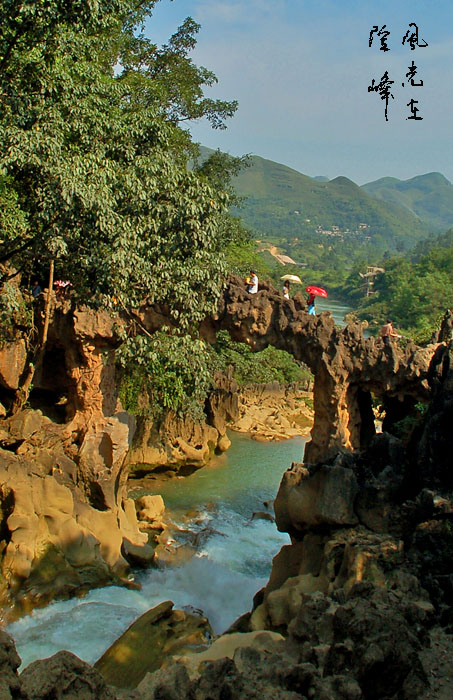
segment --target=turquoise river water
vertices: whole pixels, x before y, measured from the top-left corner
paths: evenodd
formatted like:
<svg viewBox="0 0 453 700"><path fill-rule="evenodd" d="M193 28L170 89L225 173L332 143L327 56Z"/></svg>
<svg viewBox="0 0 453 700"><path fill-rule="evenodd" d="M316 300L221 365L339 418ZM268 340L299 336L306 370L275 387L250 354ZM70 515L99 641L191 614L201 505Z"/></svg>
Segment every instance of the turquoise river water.
<svg viewBox="0 0 453 700"><path fill-rule="evenodd" d="M290 538L285 534L278 532L274 523L260 519L251 520L252 512L265 510L264 502L275 498L282 475L293 461L302 461L305 441L302 437L286 441L264 443L253 441L247 436L232 433L230 450L188 477L161 482L156 492L160 493L173 519L183 527L209 534L194 557L181 567L162 570L150 569L135 574L135 578L142 586L140 591L113 586L91 591L84 597L53 603L9 625L8 631L14 637L23 668L35 659L49 656L62 649L67 649L90 663L94 662L137 617L164 600L172 600L177 608L187 606L202 610L209 619L215 632L220 634L240 615L251 608L254 594L267 582L273 557ZM319 299L316 311L330 310L337 324L343 325L343 317L351 308L330 299Z"/></svg>
<svg viewBox="0 0 453 700"><path fill-rule="evenodd" d="M274 523L262 519L251 520L252 512L266 510L262 502L275 498L283 472L294 461L302 461L305 440L301 438L275 443L260 443L240 434L232 434L232 445L228 452L215 459L207 466L188 477L162 482L158 489L172 515L183 527L207 531L211 533L193 558L182 566L163 570L151 569L137 573L134 579L143 585L140 591L113 586L91 591L83 598L55 602L20 619L9 626L8 631L14 638L23 666L38 658L45 658L65 648L92 664L137 617L164 600L172 600L176 607L190 606L203 611L216 633L222 632L242 613L251 609L253 596L267 582L272 558L289 539L286 534L278 532ZM195 509L188 522L184 515L187 511Z"/></svg>

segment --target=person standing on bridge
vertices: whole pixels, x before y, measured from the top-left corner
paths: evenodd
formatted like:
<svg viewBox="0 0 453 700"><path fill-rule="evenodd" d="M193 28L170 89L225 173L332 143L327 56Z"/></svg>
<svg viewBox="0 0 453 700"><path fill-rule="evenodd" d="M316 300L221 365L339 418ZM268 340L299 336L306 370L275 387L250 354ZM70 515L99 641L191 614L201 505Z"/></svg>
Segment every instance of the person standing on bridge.
<svg viewBox="0 0 453 700"><path fill-rule="evenodd" d="M247 288L247 290L250 294L254 294L258 292L258 278L255 271L251 269L250 274L250 279Z"/></svg>
<svg viewBox="0 0 453 700"><path fill-rule="evenodd" d="M285 280L282 289L282 294L285 299L290 299L289 293L290 287L290 282L289 280Z"/></svg>
<svg viewBox="0 0 453 700"><path fill-rule="evenodd" d="M391 344L391 338L393 337L398 338L402 337L394 331L392 320L387 319L386 324L383 325L380 331L380 334L383 339L384 345L388 348Z"/></svg>

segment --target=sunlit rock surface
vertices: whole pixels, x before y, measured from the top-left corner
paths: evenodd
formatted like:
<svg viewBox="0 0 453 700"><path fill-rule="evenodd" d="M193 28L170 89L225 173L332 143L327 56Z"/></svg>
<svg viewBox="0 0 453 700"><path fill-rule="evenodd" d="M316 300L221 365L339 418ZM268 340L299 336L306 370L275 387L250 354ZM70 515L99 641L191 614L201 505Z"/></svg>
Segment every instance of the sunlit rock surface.
<svg viewBox="0 0 453 700"><path fill-rule="evenodd" d="M220 327L258 351L270 343L289 351L309 366L315 377L314 397L315 421L304 464L295 465L284 477L275 507L278 528L289 532L293 543L276 557L269 582L237 632L268 630L284 635L270 649L238 648L232 657L202 664L195 678L179 665L161 669L141 698L178 697L213 698L361 698L419 698L428 683L418 655L434 620L451 627L452 483L451 475L453 386L451 341L421 349L409 343L404 349L382 347L374 339L364 339L359 325L337 330L329 314L309 317L302 297L287 301L268 288L251 297L237 280L230 281L216 319L208 319L200 332L209 339ZM54 308L47 357L36 379L36 387L52 396L59 389L68 397L60 424L30 410L2 422L0 436L1 502L4 596L20 591L31 599L44 600L52 593L68 594L86 585L96 585L126 570L124 540L145 546L146 536L139 531L134 504L127 499L125 457L135 428L117 401L113 352L119 341L112 315L65 308ZM427 413L406 443L375 434L370 394L382 399L386 412L384 428L409 415L413 402L432 399ZM149 331L158 329L166 320L165 310L145 307L138 312ZM16 680L11 646L5 640L10 696L21 697L20 685L11 693Z"/></svg>

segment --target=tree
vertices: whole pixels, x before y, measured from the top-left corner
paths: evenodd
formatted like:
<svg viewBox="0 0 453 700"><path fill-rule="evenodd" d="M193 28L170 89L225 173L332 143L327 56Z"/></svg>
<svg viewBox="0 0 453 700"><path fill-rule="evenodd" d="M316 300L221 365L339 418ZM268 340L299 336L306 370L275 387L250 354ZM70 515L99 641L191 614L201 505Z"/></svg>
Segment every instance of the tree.
<svg viewBox="0 0 453 700"><path fill-rule="evenodd" d="M28 224L26 232L10 232L4 244L0 262L9 261L20 270L38 259L41 263L55 257L58 273L74 280L79 298L87 301L102 295L121 295L126 303L137 303L147 293L151 300L167 304L178 318L199 316L214 305L220 288L219 271L224 269L217 230L228 201L224 192L213 189L207 181L186 169L187 157L176 121L206 112L211 119L222 120L222 114L234 112L234 104L215 117L215 105L200 98L203 83L214 79L192 65L186 55L198 26L188 21L161 51L151 51L149 41L134 35L137 13L132 3L116 2L116 13L106 11L111 3L99 2L99 12L90 14L86 7L85 26L73 20L82 3L74 1L67 3L51 3L54 17L44 26L20 19L21 12L41 20L41 14L31 12L35 3L24 3L15 13L16 34L4 39L6 71L2 79L2 129L0 161ZM125 60L125 69L116 77L113 68L119 56ZM174 62L176 93L169 90ZM145 10L155 3L143 3Z"/></svg>
<svg viewBox="0 0 453 700"><path fill-rule="evenodd" d="M0 56L0 105L0 197L9 203L9 218L0 217L2 246L0 261L3 284L20 272L41 270L42 277L53 259L57 275L72 281L78 301L101 305L114 295L126 308L143 300L164 305L182 332L215 310L226 270L224 248L228 192L211 185L207 176L187 168L188 157L194 152L187 133L178 126L181 121L206 116L215 127L223 127L225 118L233 114L237 104L204 99L202 88L216 80L211 72L195 67L188 56L199 27L189 18L161 50L139 33L142 23L156 3L127 0L25 0L18 4L8 0L0 0L1 15Z"/></svg>

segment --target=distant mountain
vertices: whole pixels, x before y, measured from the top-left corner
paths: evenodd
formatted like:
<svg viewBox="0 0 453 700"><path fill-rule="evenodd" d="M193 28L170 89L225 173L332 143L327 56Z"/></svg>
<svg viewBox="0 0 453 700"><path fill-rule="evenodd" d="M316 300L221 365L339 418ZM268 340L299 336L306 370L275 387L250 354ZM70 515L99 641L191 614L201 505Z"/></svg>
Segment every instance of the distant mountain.
<svg viewBox="0 0 453 700"><path fill-rule="evenodd" d="M289 239L294 237L303 238L305 234L319 235L321 242L326 242L331 235L331 240L344 236L357 235L361 241L368 240L380 248L410 247L429 234L429 227L413 213L394 203L385 203L374 197L346 177L338 177L329 181L320 181L302 174L284 165L253 155L250 160L252 166L240 172L234 182L239 195L247 197L239 213L247 225L258 235L270 238Z"/></svg>
<svg viewBox="0 0 453 700"><path fill-rule="evenodd" d="M363 191L380 200L398 205L419 218L430 226L432 230L444 231L453 225L453 186L441 173L433 172L403 181L392 177L385 177L362 186Z"/></svg>
<svg viewBox="0 0 453 700"><path fill-rule="evenodd" d="M313 177L314 180L321 182L328 182L329 180L330 179L326 176L321 175Z"/></svg>

